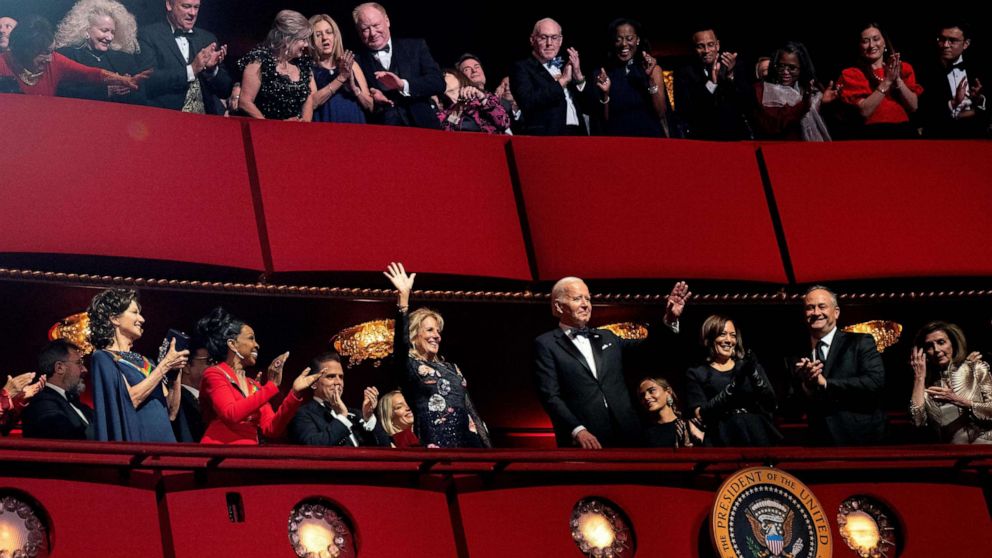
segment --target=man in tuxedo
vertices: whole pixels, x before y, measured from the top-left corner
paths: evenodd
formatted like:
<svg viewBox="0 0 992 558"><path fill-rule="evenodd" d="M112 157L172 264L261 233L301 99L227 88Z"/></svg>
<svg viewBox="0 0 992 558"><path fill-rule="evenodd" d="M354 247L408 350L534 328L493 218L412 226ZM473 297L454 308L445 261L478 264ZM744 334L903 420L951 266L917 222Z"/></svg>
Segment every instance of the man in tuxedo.
<svg viewBox="0 0 992 558"><path fill-rule="evenodd" d="M721 44L712 28L704 28L693 34L692 41L697 60L677 70L674 80L676 120L680 135L692 139L730 141L752 139L752 133L745 115L749 110L754 98L751 85L737 64L737 53L721 51Z"/></svg>
<svg viewBox="0 0 992 558"><path fill-rule="evenodd" d="M327 372L313 385L314 393L313 399L300 407L290 424L290 438L303 445L338 446L389 445L387 436L377 421L374 413L379 394L375 387L367 387L364 392L363 402L361 410L349 408L343 403L344 371L337 353L330 352L320 355L313 359L310 366L312 373Z"/></svg>
<svg viewBox="0 0 992 558"><path fill-rule="evenodd" d="M986 68L982 67L977 58L968 53L966 61L965 53L971 45L971 27L965 22L948 22L940 26L936 36L937 60L920 68L920 80L925 92L920 96L918 115L926 138L988 138L990 119L983 85Z"/></svg>
<svg viewBox="0 0 992 558"><path fill-rule="evenodd" d="M227 99L231 92L232 82L222 63L227 53L227 45L219 46L216 37L208 31L195 28L201 0L165 0L167 19L139 29L139 42L141 51L139 66L145 69L151 68L154 72L142 86L150 105L185 112L215 114L223 114L224 108L219 99Z"/></svg>
<svg viewBox="0 0 992 558"><path fill-rule="evenodd" d="M885 371L872 335L840 332L836 326L840 311L836 295L826 287L814 286L807 291L804 298L804 312L810 340L808 349L795 365L795 372L807 401L805 409L809 425L808 435L810 443L817 445L839 446L877 444L883 441L885 425L885 413L881 406L881 398L885 385Z"/></svg>
<svg viewBox="0 0 992 558"><path fill-rule="evenodd" d="M186 366L182 368L180 405L176 416L172 422L172 427L178 442L193 443L199 443L205 430L205 426L200 409L199 396L199 390L204 371L209 367L209 352L195 336L190 347L190 357Z"/></svg>
<svg viewBox="0 0 992 558"><path fill-rule="evenodd" d="M93 419L93 409L78 401L85 388L83 377L88 371L83 361L84 355L78 347L64 340L55 340L46 345L39 355L38 360L39 372L47 377L47 383L22 413L23 433L25 438L67 439L74 440L94 440Z"/></svg>
<svg viewBox="0 0 992 558"><path fill-rule="evenodd" d="M558 55L563 41L561 26L554 19L546 18L535 23L530 39L532 50L531 56L512 65L510 73L510 87L521 110L524 123L520 134L550 136L572 135L579 136L588 134L582 108L587 102L583 95L586 89L586 81L581 69L578 51L573 48L567 49L567 61Z"/></svg>
<svg viewBox="0 0 992 558"><path fill-rule="evenodd" d="M440 129L440 124L430 97L444 94L445 84L440 68L432 57L424 39L400 39L391 37L389 18L383 6L374 2L360 4L353 10L353 17L357 31L364 46L356 52L356 59L368 81L375 103L375 109L369 119L372 123L390 125Z"/></svg>
<svg viewBox="0 0 992 558"><path fill-rule="evenodd" d="M539 399L551 419L559 447L579 446L585 449L598 449L604 447L634 447L642 445L642 429L625 382L623 356L628 349L639 345L641 341L621 339L609 330L588 328L592 307L589 289L581 279L567 276L556 283L551 292L552 314L559 318L559 327L538 337L535 341L535 373ZM678 319L691 295L686 284L680 281L674 287L667 300L664 322L674 332L678 332Z"/></svg>

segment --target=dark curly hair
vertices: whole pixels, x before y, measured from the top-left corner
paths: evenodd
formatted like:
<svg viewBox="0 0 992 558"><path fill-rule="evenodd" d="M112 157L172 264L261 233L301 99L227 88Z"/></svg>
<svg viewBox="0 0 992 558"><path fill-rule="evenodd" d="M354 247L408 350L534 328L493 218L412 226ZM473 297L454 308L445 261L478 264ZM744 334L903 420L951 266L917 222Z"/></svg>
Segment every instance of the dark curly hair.
<svg viewBox="0 0 992 558"><path fill-rule="evenodd" d="M104 349L114 341L115 327L111 322L111 318L125 312L130 305L132 301L138 303L139 296L137 291L130 289L108 289L94 296L87 311L89 319L90 341L97 349Z"/></svg>
<svg viewBox="0 0 992 558"><path fill-rule="evenodd" d="M195 336L203 341L211 359L215 362L223 362L227 360L228 348L227 342L237 338L246 323L234 317L221 307L216 307L196 323Z"/></svg>
<svg viewBox="0 0 992 558"><path fill-rule="evenodd" d="M33 15L22 21L10 32L8 48L12 57L23 67L33 69L33 58L51 49L54 39L54 32L50 23L45 19L39 16Z"/></svg>

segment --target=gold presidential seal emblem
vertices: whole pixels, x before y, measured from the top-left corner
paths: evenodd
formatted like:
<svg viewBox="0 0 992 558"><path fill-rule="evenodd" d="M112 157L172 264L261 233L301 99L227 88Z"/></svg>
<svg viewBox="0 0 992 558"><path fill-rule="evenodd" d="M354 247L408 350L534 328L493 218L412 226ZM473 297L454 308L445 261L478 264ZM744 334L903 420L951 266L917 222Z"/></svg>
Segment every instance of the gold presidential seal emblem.
<svg viewBox="0 0 992 558"><path fill-rule="evenodd" d="M832 556L831 532L826 513L810 489L796 478L780 470L768 467L754 467L741 470L728 477L719 489L711 514L710 522L712 541L720 558L827 558Z"/></svg>

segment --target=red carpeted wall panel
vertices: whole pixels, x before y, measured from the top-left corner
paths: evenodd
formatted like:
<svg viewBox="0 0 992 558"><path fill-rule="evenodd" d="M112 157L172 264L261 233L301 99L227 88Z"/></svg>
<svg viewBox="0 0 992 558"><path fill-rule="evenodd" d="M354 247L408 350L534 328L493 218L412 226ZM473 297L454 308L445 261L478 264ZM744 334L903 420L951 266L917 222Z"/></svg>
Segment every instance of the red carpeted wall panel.
<svg viewBox="0 0 992 558"><path fill-rule="evenodd" d="M0 119L5 131L0 141L0 214L3 220L0 252L48 253L109 256L201 263L249 269L263 268L252 204L240 124L236 121L149 108L77 100L5 95L0 100Z"/></svg>

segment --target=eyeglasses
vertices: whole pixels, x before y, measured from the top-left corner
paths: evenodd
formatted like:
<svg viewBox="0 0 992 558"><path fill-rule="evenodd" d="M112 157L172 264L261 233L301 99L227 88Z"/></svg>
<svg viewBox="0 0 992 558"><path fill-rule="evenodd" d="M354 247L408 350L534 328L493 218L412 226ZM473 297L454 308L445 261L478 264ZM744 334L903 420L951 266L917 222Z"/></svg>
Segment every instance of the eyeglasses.
<svg viewBox="0 0 992 558"><path fill-rule="evenodd" d="M937 43L942 44L947 43L953 45L963 42L963 39L956 38L952 37L942 37L937 37Z"/></svg>
<svg viewBox="0 0 992 558"><path fill-rule="evenodd" d="M59 361L68 364L74 364L81 367L84 366L84 362L82 358L75 360L69 360Z"/></svg>
<svg viewBox="0 0 992 558"><path fill-rule="evenodd" d="M791 73L800 73L800 67L796 65L790 64L780 63L782 64L776 64L776 69L787 71Z"/></svg>
<svg viewBox="0 0 992 558"><path fill-rule="evenodd" d="M562 40L563 36L559 34L553 35L547 35L541 34L539 35L535 35L535 38L540 42L546 42L557 43Z"/></svg>

